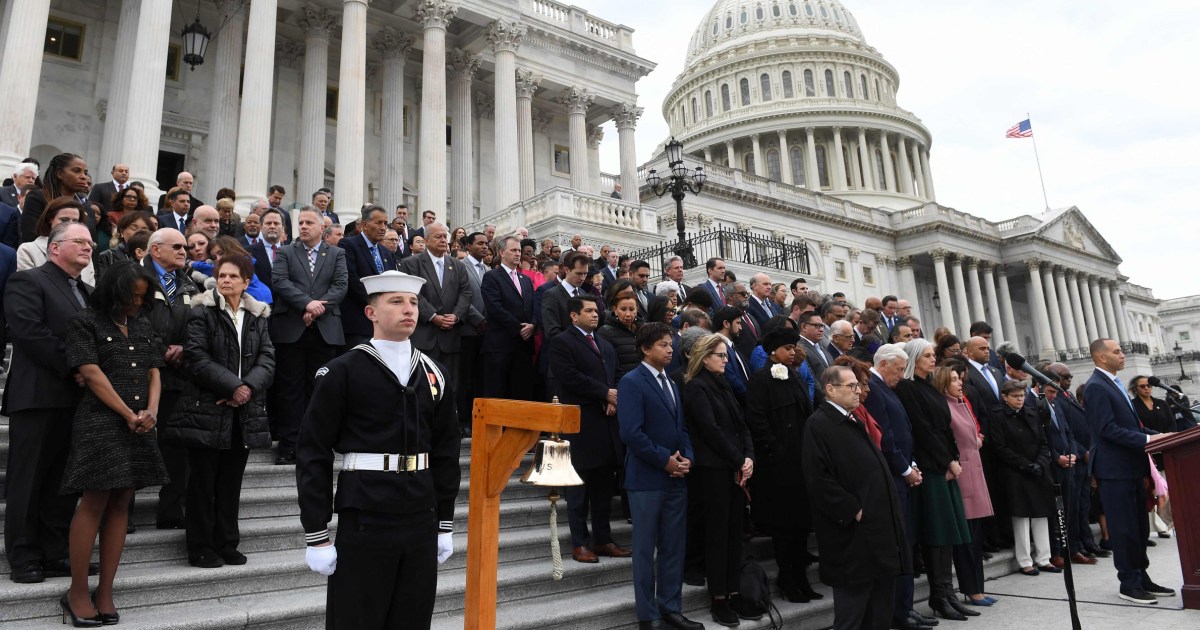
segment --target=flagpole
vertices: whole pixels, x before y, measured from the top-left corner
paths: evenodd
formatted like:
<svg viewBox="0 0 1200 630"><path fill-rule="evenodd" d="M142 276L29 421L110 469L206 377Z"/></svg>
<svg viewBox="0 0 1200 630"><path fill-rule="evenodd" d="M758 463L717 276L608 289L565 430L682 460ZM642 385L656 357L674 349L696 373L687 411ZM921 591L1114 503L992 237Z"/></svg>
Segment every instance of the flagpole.
<svg viewBox="0 0 1200 630"><path fill-rule="evenodd" d="M1042 188L1045 206L1045 210L1050 210L1041 166L1036 144L1036 134L1031 134L1030 136L1033 141L1033 146L1035 154L1035 160L1037 164L1039 174L1039 178ZM1027 112L1027 120L1031 120L1029 115Z"/></svg>

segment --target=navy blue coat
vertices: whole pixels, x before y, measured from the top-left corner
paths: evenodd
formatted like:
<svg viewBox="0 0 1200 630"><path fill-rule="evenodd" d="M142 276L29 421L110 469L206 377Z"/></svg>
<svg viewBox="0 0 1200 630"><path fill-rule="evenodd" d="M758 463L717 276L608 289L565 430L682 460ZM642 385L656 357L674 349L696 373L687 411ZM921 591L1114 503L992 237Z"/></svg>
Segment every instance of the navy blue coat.
<svg viewBox="0 0 1200 630"><path fill-rule="evenodd" d="M502 266L498 266L485 274L481 283L481 290L486 308L488 323L483 339L483 350L484 354L514 352L523 344L532 345L532 337L528 340L522 340L520 336L520 328L523 323L536 323L536 314L534 308L534 289L529 277L518 272L517 276L521 285L521 293L518 292Z"/></svg>
<svg viewBox="0 0 1200 630"><path fill-rule="evenodd" d="M1149 475L1148 459L1143 449L1147 441L1147 431L1142 429L1126 394L1107 375L1097 368L1085 385L1086 411L1095 441L1092 453L1092 472L1097 479L1130 480L1139 480Z"/></svg>
<svg viewBox="0 0 1200 630"><path fill-rule="evenodd" d="M20 218L20 213L17 208L7 204L0 203L0 243L8 246L15 250L21 243Z"/></svg>
<svg viewBox="0 0 1200 630"><path fill-rule="evenodd" d="M907 482L903 481L902 474L912 466L914 446L911 423L899 398L879 377L872 373L869 380L871 394L864 403L867 410L880 426L882 436L880 448L896 482L898 491L903 495L907 493Z"/></svg>
<svg viewBox="0 0 1200 630"><path fill-rule="evenodd" d="M341 310L343 331L347 337L371 337L374 331L372 323L366 318L365 309L368 297L365 286L360 279L364 277L378 275L373 256L367 244L366 238L362 234L340 240L339 246L346 252L346 261L348 285L347 292ZM395 259L388 249L379 244L377 248L381 258L384 271L396 268Z"/></svg>
<svg viewBox="0 0 1200 630"><path fill-rule="evenodd" d="M628 450L625 460L625 488L631 491L684 489L685 478L672 478L665 470L669 458L677 451L685 458L692 460L695 455L683 417L682 404L677 386L671 379L667 378L673 402L669 401L665 392L655 377L643 366L639 365L623 377L619 383L618 414L621 440Z"/></svg>

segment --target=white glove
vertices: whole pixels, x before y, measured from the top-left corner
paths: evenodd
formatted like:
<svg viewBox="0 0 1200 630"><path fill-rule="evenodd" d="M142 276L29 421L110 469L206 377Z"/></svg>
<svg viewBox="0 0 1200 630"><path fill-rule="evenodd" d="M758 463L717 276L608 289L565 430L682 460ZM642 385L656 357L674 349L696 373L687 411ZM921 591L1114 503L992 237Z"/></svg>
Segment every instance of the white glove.
<svg viewBox="0 0 1200 630"><path fill-rule="evenodd" d="M437 557L438 564L444 563L453 553L453 533L439 533L437 539L438 550Z"/></svg>
<svg viewBox="0 0 1200 630"><path fill-rule="evenodd" d="M336 547L331 544L324 546L308 546L306 549L306 562L311 570L325 576L330 576L335 572L337 560L337 556Z"/></svg>

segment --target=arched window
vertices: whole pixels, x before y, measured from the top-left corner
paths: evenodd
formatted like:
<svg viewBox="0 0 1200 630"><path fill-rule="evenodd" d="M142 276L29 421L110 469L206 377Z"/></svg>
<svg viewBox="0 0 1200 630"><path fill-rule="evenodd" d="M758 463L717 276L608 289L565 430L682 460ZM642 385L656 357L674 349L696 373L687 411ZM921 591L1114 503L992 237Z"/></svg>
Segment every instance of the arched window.
<svg viewBox="0 0 1200 630"><path fill-rule="evenodd" d="M744 161L744 170L748 173L755 174L755 167L754 156L752 152L747 152L743 159Z"/></svg>
<svg viewBox="0 0 1200 630"><path fill-rule="evenodd" d="M744 25L748 22L748 13L744 8L740 13L739 18L739 22Z"/></svg>
<svg viewBox="0 0 1200 630"><path fill-rule="evenodd" d="M793 181L796 186L806 186L804 158L803 152L799 146L793 146L789 148L790 160L790 164L792 171Z"/></svg>
<svg viewBox="0 0 1200 630"><path fill-rule="evenodd" d="M880 149L876 148L874 152L875 160L875 178L877 185L880 190L886 189L886 180L882 157Z"/></svg>
<svg viewBox="0 0 1200 630"><path fill-rule="evenodd" d="M772 149L768 151L766 156L767 162L768 177L773 180L778 181L782 181L780 165L780 155L778 150Z"/></svg>
<svg viewBox="0 0 1200 630"><path fill-rule="evenodd" d="M739 80L740 96L740 101L742 106L746 106L750 105L750 90L749 83L747 78L743 78Z"/></svg>
<svg viewBox="0 0 1200 630"><path fill-rule="evenodd" d="M728 30L732 29L733 21L732 14L727 14L725 22L725 29Z"/></svg>
<svg viewBox="0 0 1200 630"><path fill-rule="evenodd" d="M861 97L864 100L869 100L870 96L869 94L868 85L867 79L865 73L864 75L860 75Z"/></svg>
<svg viewBox="0 0 1200 630"><path fill-rule="evenodd" d="M684 105L680 105L680 120L682 121L682 125L687 126L687 118L686 109Z"/></svg>
<svg viewBox="0 0 1200 630"><path fill-rule="evenodd" d="M712 95L711 90L705 90L705 107L706 117L711 117L714 115L713 106L713 99Z"/></svg>
<svg viewBox="0 0 1200 630"><path fill-rule="evenodd" d="M762 6L758 6L755 11L755 15L756 19L760 21L764 19L765 15L764 10Z"/></svg>
<svg viewBox="0 0 1200 630"><path fill-rule="evenodd" d="M721 91L722 111L728 112L731 108L731 98L728 84L721 84Z"/></svg>
<svg viewBox="0 0 1200 630"><path fill-rule="evenodd" d="M789 14L794 17L798 15L798 11L797 6L794 2L789 2Z"/></svg>
<svg viewBox="0 0 1200 630"><path fill-rule="evenodd" d="M828 19L828 13L826 8L824 4L820 5L820 13L822 18Z"/></svg>
<svg viewBox="0 0 1200 630"><path fill-rule="evenodd" d="M836 97L836 90L832 70L826 69L824 72L826 95L828 97Z"/></svg>
<svg viewBox="0 0 1200 630"><path fill-rule="evenodd" d="M815 95L814 75L812 69L804 69L805 96L810 97L816 96Z"/></svg>
<svg viewBox="0 0 1200 630"><path fill-rule="evenodd" d="M692 116L693 122L699 121L700 118L698 101L696 98L692 98L691 102L692 106Z"/></svg>
<svg viewBox="0 0 1200 630"><path fill-rule="evenodd" d="M816 147L818 177L820 186L824 188L830 186L828 170L828 163L826 157L826 151L824 145L818 144Z"/></svg>
<svg viewBox="0 0 1200 630"><path fill-rule="evenodd" d="M713 35L717 35L719 32L719 20L714 20L713 25L713 30L712 28Z"/></svg>
<svg viewBox="0 0 1200 630"><path fill-rule="evenodd" d="M854 89L851 72L845 70L844 74L845 94L846 98L854 98Z"/></svg>
<svg viewBox="0 0 1200 630"><path fill-rule="evenodd" d="M794 92L793 88L792 75L790 71L784 70L781 75L783 86L783 94L786 99L790 99L794 97Z"/></svg>
<svg viewBox="0 0 1200 630"><path fill-rule="evenodd" d="M781 10L778 4L772 5L772 16L776 18L781 17Z"/></svg>
<svg viewBox="0 0 1200 630"><path fill-rule="evenodd" d="M811 2L805 2L805 12L807 16L812 17L814 16L814 11Z"/></svg>
<svg viewBox="0 0 1200 630"><path fill-rule="evenodd" d="M772 89L770 77L768 74L764 73L760 76L760 94L762 102L770 101L772 98Z"/></svg>
<svg viewBox="0 0 1200 630"><path fill-rule="evenodd" d="M855 173L854 164L851 151L848 145L843 145L843 153L842 157L843 161L843 171L846 175L846 185L852 185L854 179L851 174Z"/></svg>

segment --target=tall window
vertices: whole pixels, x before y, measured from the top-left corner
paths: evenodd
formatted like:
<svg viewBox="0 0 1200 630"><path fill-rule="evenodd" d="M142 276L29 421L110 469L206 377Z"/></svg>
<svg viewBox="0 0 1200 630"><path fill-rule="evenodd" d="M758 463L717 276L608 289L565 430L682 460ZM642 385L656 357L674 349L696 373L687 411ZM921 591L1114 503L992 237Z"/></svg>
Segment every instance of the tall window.
<svg viewBox="0 0 1200 630"><path fill-rule="evenodd" d="M748 173L755 174L755 167L754 156L752 152L747 152L744 158L744 170Z"/></svg>
<svg viewBox="0 0 1200 630"><path fill-rule="evenodd" d="M82 54L85 26L81 24L65 21L50 16L47 23L43 53L54 56L71 59L78 61L82 59Z"/></svg>
<svg viewBox="0 0 1200 630"><path fill-rule="evenodd" d="M755 15L756 19L760 21L764 19L765 15L763 8L760 6L755 9Z"/></svg>
<svg viewBox="0 0 1200 630"><path fill-rule="evenodd" d="M697 122L700 118L698 100L693 97L691 101L692 107L692 116L693 122Z"/></svg>
<svg viewBox="0 0 1200 630"><path fill-rule="evenodd" d="M836 96L836 89L832 70L826 69L824 72L826 96L831 98Z"/></svg>
<svg viewBox="0 0 1200 630"><path fill-rule="evenodd" d="M723 84L721 87L722 111L728 112L731 108L731 98L728 84Z"/></svg>
<svg viewBox="0 0 1200 630"><path fill-rule="evenodd" d="M877 148L874 152L875 160L875 178L877 185L880 190L886 189L886 180L881 150Z"/></svg>
<svg viewBox="0 0 1200 630"><path fill-rule="evenodd" d="M772 149L768 151L766 156L767 162L768 177L773 180L778 181L782 180L780 165L780 155L778 150Z"/></svg>
<svg viewBox="0 0 1200 630"><path fill-rule="evenodd" d="M740 96L740 102L742 106L746 106L750 105L750 90L749 83L747 78L743 78L739 80Z"/></svg>
<svg viewBox="0 0 1200 630"><path fill-rule="evenodd" d="M805 96L810 97L815 96L814 75L812 69L804 69Z"/></svg>
<svg viewBox="0 0 1200 630"><path fill-rule="evenodd" d="M790 165L793 172L793 182L798 186L806 186L805 169L803 152L799 146L792 146L789 151L790 157Z"/></svg>
<svg viewBox="0 0 1200 630"><path fill-rule="evenodd" d="M773 17L777 18L781 17L781 10L779 4L772 5L772 13Z"/></svg>
<svg viewBox="0 0 1200 630"><path fill-rule="evenodd" d="M854 179L851 174L855 172L852 155L849 146L843 145L843 171L846 175L846 185L852 185Z"/></svg>
<svg viewBox="0 0 1200 630"><path fill-rule="evenodd" d="M823 188L830 186L828 170L828 162L824 145L818 144L816 147L816 154L819 185Z"/></svg>
<svg viewBox="0 0 1200 630"><path fill-rule="evenodd" d="M705 90L705 109L707 117L711 117L714 115L713 106L713 99L712 95L711 90Z"/></svg>
<svg viewBox="0 0 1200 630"><path fill-rule="evenodd" d="M682 125L687 125L687 120L686 109L684 105L680 105L680 120Z"/></svg>
<svg viewBox="0 0 1200 630"><path fill-rule="evenodd" d="M793 88L792 75L790 71L784 70L781 75L783 86L784 99L790 99L794 97L794 92Z"/></svg>
<svg viewBox="0 0 1200 630"><path fill-rule="evenodd" d="M861 98L864 100L869 100L870 97L868 88L868 84L867 79L865 75L860 75Z"/></svg>
<svg viewBox="0 0 1200 630"><path fill-rule="evenodd" d="M844 74L845 94L846 98L854 98L854 89L851 72L845 70Z"/></svg>
<svg viewBox="0 0 1200 630"><path fill-rule="evenodd" d="M768 74L764 73L760 76L760 86L761 100L765 102L772 100L772 88L770 78Z"/></svg>

